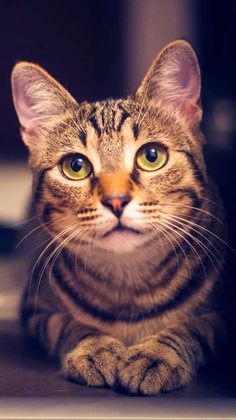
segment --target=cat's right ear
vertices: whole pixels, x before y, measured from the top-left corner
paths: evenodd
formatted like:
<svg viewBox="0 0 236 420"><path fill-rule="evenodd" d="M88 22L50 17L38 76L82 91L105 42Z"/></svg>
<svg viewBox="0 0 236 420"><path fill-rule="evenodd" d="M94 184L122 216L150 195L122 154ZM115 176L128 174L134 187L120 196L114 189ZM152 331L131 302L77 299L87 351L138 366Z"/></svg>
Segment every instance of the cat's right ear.
<svg viewBox="0 0 236 420"><path fill-rule="evenodd" d="M39 66L28 62L20 62L13 68L11 81L12 81L13 102L20 122L22 138L32 152L39 152L44 146L47 132L51 129L62 116L78 106L76 102L66 90L43 69Z"/></svg>
<svg viewBox="0 0 236 420"><path fill-rule="evenodd" d="M158 106L163 109L169 109L171 113L176 113L189 127L193 127L201 121L202 113L200 97L201 83L200 71L196 55L191 46L188 42L182 40L178 40L172 42L165 46L157 56L136 93L136 95L140 97L149 105L154 106Z"/></svg>

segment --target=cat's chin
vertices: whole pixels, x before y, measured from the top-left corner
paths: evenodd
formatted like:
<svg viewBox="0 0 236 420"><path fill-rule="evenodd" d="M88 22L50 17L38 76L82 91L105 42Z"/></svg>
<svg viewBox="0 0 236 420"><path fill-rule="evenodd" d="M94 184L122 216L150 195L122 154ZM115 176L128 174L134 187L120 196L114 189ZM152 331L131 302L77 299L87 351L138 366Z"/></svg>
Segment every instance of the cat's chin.
<svg viewBox="0 0 236 420"><path fill-rule="evenodd" d="M98 245L102 248L107 251L114 252L118 254L128 253L133 251L144 243L146 238L146 235L128 229L122 231L116 230L112 231L108 234L100 238Z"/></svg>

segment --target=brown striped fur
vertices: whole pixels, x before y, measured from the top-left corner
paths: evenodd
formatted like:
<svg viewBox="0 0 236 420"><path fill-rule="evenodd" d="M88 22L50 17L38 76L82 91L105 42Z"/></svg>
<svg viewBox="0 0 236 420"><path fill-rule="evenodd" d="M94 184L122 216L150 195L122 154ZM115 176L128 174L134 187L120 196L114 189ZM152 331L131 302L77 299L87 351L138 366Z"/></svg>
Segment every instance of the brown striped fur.
<svg viewBox="0 0 236 420"><path fill-rule="evenodd" d="M199 104L200 92L200 74L196 57L189 44L184 41L174 41L160 52L135 95L124 99L79 104L50 76L38 66L30 63L20 63L15 66L12 76L13 96L21 127L22 136L30 151L30 164L33 170L35 206L48 236L42 253L34 266L31 282L26 291L23 304L23 320L31 335L37 338L50 354L59 355L64 375L86 385L116 387L130 393L155 394L162 391L175 389L189 382L198 367L215 354L224 339L224 321L214 307L214 298L217 288L221 287L220 273L224 258L224 225L218 220L222 217L217 195L208 178L202 151L203 137L199 127L202 112ZM135 155L142 145L153 141L158 142L168 151L168 161L161 169L153 172L142 171L135 165ZM86 179L78 181L69 180L61 173L61 161L64 156L80 152L92 162L93 172ZM126 230L109 233L117 224L117 218L104 203L110 197L119 197L123 195L129 199L120 219Z"/></svg>

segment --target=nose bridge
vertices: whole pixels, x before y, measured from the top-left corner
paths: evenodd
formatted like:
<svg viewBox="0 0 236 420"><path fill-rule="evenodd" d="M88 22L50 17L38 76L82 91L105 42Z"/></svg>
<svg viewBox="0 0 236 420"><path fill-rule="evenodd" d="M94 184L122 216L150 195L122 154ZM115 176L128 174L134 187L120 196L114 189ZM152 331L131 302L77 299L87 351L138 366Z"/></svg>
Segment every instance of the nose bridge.
<svg viewBox="0 0 236 420"><path fill-rule="evenodd" d="M132 187L129 179L129 175L123 172L114 172L116 173L111 173L105 174L100 177L100 190L102 198L103 200L107 197L114 197L129 196L131 192Z"/></svg>

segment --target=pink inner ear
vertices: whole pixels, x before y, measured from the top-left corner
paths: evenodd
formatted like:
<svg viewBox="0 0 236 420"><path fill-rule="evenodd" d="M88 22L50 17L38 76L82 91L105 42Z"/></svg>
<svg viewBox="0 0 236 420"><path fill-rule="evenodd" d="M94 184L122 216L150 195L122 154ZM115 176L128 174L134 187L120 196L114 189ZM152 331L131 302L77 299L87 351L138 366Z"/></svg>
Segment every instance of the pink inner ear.
<svg viewBox="0 0 236 420"><path fill-rule="evenodd" d="M183 98L188 99L192 102L196 103L199 99L200 94L199 77L193 65L192 60L190 60L188 56L179 57L179 64L178 62L179 67L176 73L176 82L178 86L178 90L180 95L180 99Z"/></svg>
<svg viewBox="0 0 236 420"><path fill-rule="evenodd" d="M201 112L199 105L200 93L199 83L198 76L194 70L191 62L187 58L181 62L181 67L177 75L177 82L179 85L179 97L176 102L176 104L181 110L186 119L189 121L197 119Z"/></svg>
<svg viewBox="0 0 236 420"><path fill-rule="evenodd" d="M188 89L189 83L191 83L191 75L188 67L183 65L182 66L182 67L178 73L177 76L178 82L183 89Z"/></svg>
<svg viewBox="0 0 236 420"><path fill-rule="evenodd" d="M26 129L30 128L33 124L34 116L34 112L33 114L32 108L29 103L29 101L25 93L24 89L19 87L20 86L15 86L15 101L19 118L21 126L25 128Z"/></svg>
<svg viewBox="0 0 236 420"><path fill-rule="evenodd" d="M198 71L192 58L185 53L178 51L176 55L169 56L164 64L162 62L161 74L162 76L159 85L161 89L161 99L165 102L171 103L174 108L180 110L182 114L190 123L201 119L201 109L199 105L200 95L200 80Z"/></svg>

